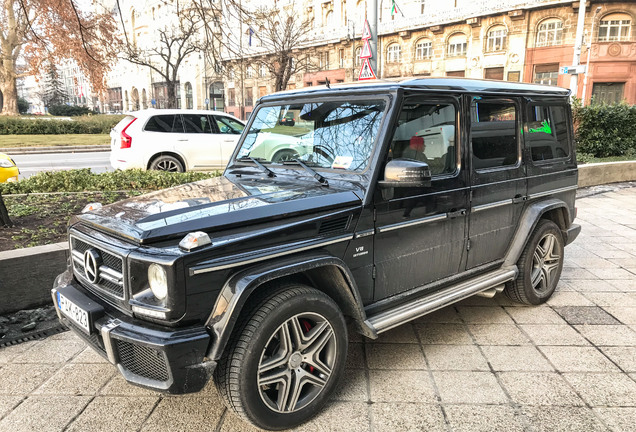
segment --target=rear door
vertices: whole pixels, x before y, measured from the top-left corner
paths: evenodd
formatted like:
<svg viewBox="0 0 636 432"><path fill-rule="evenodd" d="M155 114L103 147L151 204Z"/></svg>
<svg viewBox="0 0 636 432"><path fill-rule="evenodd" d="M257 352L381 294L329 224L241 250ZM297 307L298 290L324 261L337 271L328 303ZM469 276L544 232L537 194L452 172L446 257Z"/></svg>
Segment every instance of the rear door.
<svg viewBox="0 0 636 432"><path fill-rule="evenodd" d="M471 197L468 234L469 238L467 269L471 269L481 266L495 265L501 262L515 232L526 197L526 186L525 167L522 163L521 152L521 100L517 98L501 98L471 97L470 106Z"/></svg>
<svg viewBox="0 0 636 432"><path fill-rule="evenodd" d="M174 151L182 145L187 142L188 137L184 132L181 116L177 114L163 114L151 116L144 126L143 132L144 142L144 148L152 155L165 151Z"/></svg>

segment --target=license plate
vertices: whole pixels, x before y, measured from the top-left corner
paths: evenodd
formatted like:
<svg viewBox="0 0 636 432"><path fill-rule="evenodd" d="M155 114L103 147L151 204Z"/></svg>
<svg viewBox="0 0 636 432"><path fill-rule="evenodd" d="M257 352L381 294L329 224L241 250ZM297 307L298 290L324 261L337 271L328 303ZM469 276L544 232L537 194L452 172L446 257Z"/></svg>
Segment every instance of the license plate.
<svg viewBox="0 0 636 432"><path fill-rule="evenodd" d="M58 306L61 312L75 323L87 333L90 334L89 317L88 312L83 309L58 292L57 294Z"/></svg>

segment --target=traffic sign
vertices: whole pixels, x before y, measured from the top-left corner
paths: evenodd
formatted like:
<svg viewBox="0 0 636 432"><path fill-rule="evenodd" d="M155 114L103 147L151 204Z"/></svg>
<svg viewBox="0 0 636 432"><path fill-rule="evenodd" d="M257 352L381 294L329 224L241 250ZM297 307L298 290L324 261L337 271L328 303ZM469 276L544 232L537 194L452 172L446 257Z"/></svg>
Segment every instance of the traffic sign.
<svg viewBox="0 0 636 432"><path fill-rule="evenodd" d="M376 79L376 75L372 69L368 58L365 58L361 67L359 76L358 80L360 81L367 80Z"/></svg>
<svg viewBox="0 0 636 432"><path fill-rule="evenodd" d="M559 70L559 74L582 74L586 73L586 69L587 69L585 64L581 64L583 65L576 65L560 67Z"/></svg>
<svg viewBox="0 0 636 432"><path fill-rule="evenodd" d="M363 48L362 49L359 58L362 59L367 59L372 57L371 46L370 48L369 40L364 40Z"/></svg>
<svg viewBox="0 0 636 432"><path fill-rule="evenodd" d="M361 39L366 40L370 39L373 37L372 36L369 25L368 20L365 19L365 21L363 27L363 31Z"/></svg>
<svg viewBox="0 0 636 432"><path fill-rule="evenodd" d="M205 101L205 105L208 105L210 101L209 98L206 98Z"/></svg>

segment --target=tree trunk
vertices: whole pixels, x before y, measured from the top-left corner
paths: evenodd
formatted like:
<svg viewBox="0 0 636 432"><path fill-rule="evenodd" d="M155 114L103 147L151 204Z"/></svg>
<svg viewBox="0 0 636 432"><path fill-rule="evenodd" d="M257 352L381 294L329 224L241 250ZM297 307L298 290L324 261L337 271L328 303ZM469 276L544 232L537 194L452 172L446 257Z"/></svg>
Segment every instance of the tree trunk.
<svg viewBox="0 0 636 432"><path fill-rule="evenodd" d="M175 83L171 81L167 81L167 98L168 108L174 109L177 108L177 103L176 90Z"/></svg>
<svg viewBox="0 0 636 432"><path fill-rule="evenodd" d="M14 116L19 115L17 100L18 100L17 89L15 74L11 71L7 71L5 67L4 75L5 77L4 81L0 83L0 92L2 92L3 98L3 103L1 115Z"/></svg>
<svg viewBox="0 0 636 432"><path fill-rule="evenodd" d="M0 195L0 227L10 227L14 226L8 214L8 211L5 204L1 192Z"/></svg>

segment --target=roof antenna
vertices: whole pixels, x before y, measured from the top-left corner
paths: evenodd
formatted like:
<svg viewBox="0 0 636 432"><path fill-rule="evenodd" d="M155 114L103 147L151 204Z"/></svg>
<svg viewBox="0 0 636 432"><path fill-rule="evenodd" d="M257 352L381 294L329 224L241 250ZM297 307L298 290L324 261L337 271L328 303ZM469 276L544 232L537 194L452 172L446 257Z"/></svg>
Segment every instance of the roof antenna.
<svg viewBox="0 0 636 432"><path fill-rule="evenodd" d="M329 90L330 88L330 82L328 78L329 77L325 77L326 86Z"/></svg>

